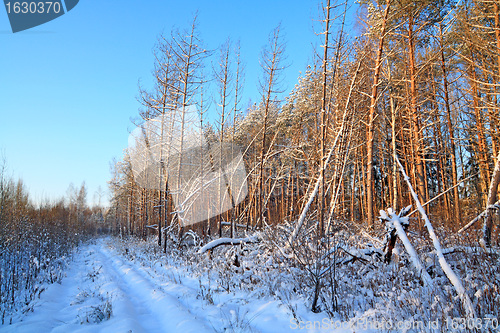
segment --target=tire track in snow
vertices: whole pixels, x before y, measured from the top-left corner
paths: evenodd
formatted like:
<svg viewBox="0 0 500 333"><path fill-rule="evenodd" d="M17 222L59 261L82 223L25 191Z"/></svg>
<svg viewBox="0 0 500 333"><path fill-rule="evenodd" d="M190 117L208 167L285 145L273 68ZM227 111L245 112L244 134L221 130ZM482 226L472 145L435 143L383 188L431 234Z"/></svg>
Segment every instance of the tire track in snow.
<svg viewBox="0 0 500 333"><path fill-rule="evenodd" d="M161 290L160 286L153 284L150 280L143 277L133 266L126 263L122 260L111 254L108 250L103 248L104 244L102 244L96 249L101 257L108 274L112 275L113 281L120 289L125 300L141 320L138 322L142 326L149 332L153 330L160 332L213 332L213 330L208 328L203 320L194 315L175 297Z"/></svg>

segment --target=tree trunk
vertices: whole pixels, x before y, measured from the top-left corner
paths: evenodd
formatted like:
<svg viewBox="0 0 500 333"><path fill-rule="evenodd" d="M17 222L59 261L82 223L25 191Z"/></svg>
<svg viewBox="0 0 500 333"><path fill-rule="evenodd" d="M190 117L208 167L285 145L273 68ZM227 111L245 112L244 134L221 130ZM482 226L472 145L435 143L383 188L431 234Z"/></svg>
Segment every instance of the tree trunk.
<svg viewBox="0 0 500 333"><path fill-rule="evenodd" d="M366 183L367 197L367 216L368 224L373 227L374 223L374 206L373 193L374 189L373 182L373 156L374 124L378 89L380 73L380 69L382 64L382 58L386 27L390 4L390 0L386 0L386 6L383 17L377 52L373 77L372 90L370 100L369 116L367 132L367 174Z"/></svg>
<svg viewBox="0 0 500 333"><path fill-rule="evenodd" d="M480 97L479 96L479 91L477 85L476 69L473 67L475 63L470 64L471 77L470 83L472 88L473 110L474 108L476 130L477 134L477 158L479 166L481 181L480 179L481 189L481 196L483 205L487 202L488 180L490 179L489 168L487 162L487 157L486 153L487 149L486 145L485 130L483 123L482 116L479 104ZM474 57L472 55L472 61L474 61Z"/></svg>
<svg viewBox="0 0 500 333"><path fill-rule="evenodd" d="M417 184L417 191L420 199L424 202L426 202L425 189L424 168L422 156L423 152L422 145L420 141L420 132L417 95L417 77L416 68L414 30L413 31L414 20L413 16L410 16L408 26L408 54L410 78L409 77L410 85L410 115L412 122L412 130L414 138L413 146L414 150L415 163L416 165L414 175L415 173L415 180Z"/></svg>
<svg viewBox="0 0 500 333"><path fill-rule="evenodd" d="M328 55L329 30L330 24L330 0L327 0L326 12L325 29L324 34L325 34L323 63L322 65L323 69L322 76L322 94L321 117L321 121L320 128L321 132L320 141L320 160L321 172L320 176L321 180L319 198L320 202L319 215L319 231L318 235L321 237L324 232L324 216L325 194L325 155L326 133L326 113L327 103L326 99L327 91L327 77Z"/></svg>
<svg viewBox="0 0 500 333"><path fill-rule="evenodd" d="M491 247L491 234L493 223L492 210L488 208L496 203L497 193L500 182L500 152L497 157L495 167L491 181L489 189L488 197L487 201L487 209L488 209L483 226L483 235L482 242L485 247Z"/></svg>
<svg viewBox="0 0 500 333"><path fill-rule="evenodd" d="M260 158L258 185L258 198L257 202L258 206L258 226L262 228L266 208L264 190L264 164L266 155L266 142L268 125L268 121L273 95L276 91L276 80L281 69L280 64L284 51L284 46L281 42L280 29L279 25L273 32L270 40L269 53L265 52L262 60L262 64L264 72L264 76L266 80L264 89L262 93L262 106L264 109L262 144L260 152Z"/></svg>
<svg viewBox="0 0 500 333"><path fill-rule="evenodd" d="M439 27L440 31L440 46L441 64L441 68L443 75L443 80L444 98L446 113L448 132L450 139L450 154L452 166L452 186L456 186L458 182L457 168L456 161L455 133L453 125L449 97L449 87L447 77L446 65L445 61L444 52L444 47L442 31L442 27L441 23ZM453 193L455 218L457 223L461 220L460 205L458 187L454 187Z"/></svg>

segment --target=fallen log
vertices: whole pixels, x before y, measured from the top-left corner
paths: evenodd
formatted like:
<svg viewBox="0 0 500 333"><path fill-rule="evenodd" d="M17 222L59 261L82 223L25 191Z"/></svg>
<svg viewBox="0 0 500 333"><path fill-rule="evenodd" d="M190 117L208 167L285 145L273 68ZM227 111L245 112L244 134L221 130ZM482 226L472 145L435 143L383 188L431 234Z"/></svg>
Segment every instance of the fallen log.
<svg viewBox="0 0 500 333"><path fill-rule="evenodd" d="M253 235L248 237L242 238L219 238L212 241L208 243L199 249L197 253L202 254L208 251L210 251L220 246L225 245L239 245L245 243L255 243L259 242L258 235Z"/></svg>
<svg viewBox="0 0 500 333"><path fill-rule="evenodd" d="M247 225L239 224L237 224L236 222L235 227L239 228L243 228L243 229L247 228ZM221 225L226 226L231 226L231 222L223 221L222 220Z"/></svg>

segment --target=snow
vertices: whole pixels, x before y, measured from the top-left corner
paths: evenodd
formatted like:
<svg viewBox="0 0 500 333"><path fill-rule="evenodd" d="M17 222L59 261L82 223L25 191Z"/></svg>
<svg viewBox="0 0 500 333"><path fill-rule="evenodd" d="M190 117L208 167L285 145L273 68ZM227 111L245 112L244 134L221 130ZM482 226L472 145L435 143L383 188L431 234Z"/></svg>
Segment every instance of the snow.
<svg viewBox="0 0 500 333"><path fill-rule="evenodd" d="M34 303L31 311L14 319L12 325L6 324L0 327L0 332L30 333L35 332L218 332L228 331L233 332L294 332L298 327L309 328L308 332L353 332L348 327L356 322L334 322L324 313L316 314L309 311L300 299L289 301L300 321L295 320L288 307L273 297L262 297L263 290L256 293L249 293L245 291L220 292L216 286L211 286L209 275L196 278L189 275L186 268L173 266L165 262L153 261L144 266L140 258L127 255L116 243L115 239L108 238L98 240L93 244L81 246L70 264L62 281L48 286L45 292ZM363 332L375 332L367 327Z"/></svg>
<svg viewBox="0 0 500 333"><path fill-rule="evenodd" d="M146 273L120 259L107 249L105 243L90 245L81 250L61 284L51 285L38 301L33 312L12 325L0 326L0 332L126 332L130 330L134 332L211 332L209 323L195 316L174 296L164 292L147 277ZM112 315L105 312L112 311Z"/></svg>
<svg viewBox="0 0 500 333"><path fill-rule="evenodd" d="M44 284L40 287L43 291L26 307L22 298L18 303L18 312L5 315L5 324L0 327L0 332L265 332L432 332L445 331L444 322L447 318L465 317L463 303L439 264L436 250L431 242L416 230L411 232L415 253L419 253L433 284L422 284L412 265L412 260L399 241L393 251L393 259L390 264L381 263L382 252L371 243L382 245L377 235L339 231L330 247L318 253L320 263L333 260L334 276L329 276L328 264L318 268L319 275L325 274L319 302L320 313L312 313L311 306L315 286L309 272L316 263L306 255L318 249L308 242L308 230L315 227L314 221L307 220L299 236L302 252L291 253L285 246L293 229L293 224L283 228L266 227L259 231L258 242L245 243L237 246L214 246L226 242L239 243L252 238L227 238L210 242L211 256L200 254L201 245L170 246L165 254L158 245L156 236L144 240L134 237L110 237L97 239L79 246L62 270L60 283ZM456 241L443 243L447 246L443 251L450 265L466 286L479 318L498 318L500 268L497 264L498 257L486 257L483 251ZM413 325L440 321L440 329L384 329L383 323ZM390 219L395 213L390 210L380 214ZM405 220L400 213L398 221L404 224ZM335 291L331 288L330 281L335 281ZM45 260L39 260L41 267Z"/></svg>
<svg viewBox="0 0 500 333"><path fill-rule="evenodd" d="M216 239L208 243L202 247L200 248L199 253L204 253L212 249L221 245L226 244L235 245L243 243L253 243L258 241L257 239L257 235L253 235L253 236L242 238L230 238L224 237Z"/></svg>

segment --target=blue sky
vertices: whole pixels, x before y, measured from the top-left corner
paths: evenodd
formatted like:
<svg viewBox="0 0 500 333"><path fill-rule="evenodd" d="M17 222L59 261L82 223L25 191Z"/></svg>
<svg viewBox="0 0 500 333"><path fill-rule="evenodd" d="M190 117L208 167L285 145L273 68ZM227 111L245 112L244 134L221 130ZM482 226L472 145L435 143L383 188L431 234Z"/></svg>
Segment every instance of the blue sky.
<svg viewBox="0 0 500 333"><path fill-rule="evenodd" d="M319 45L320 40L313 30L313 19L317 19L319 0L288 1L282 0L253 1L219 0L212 1L130 0L114 1L80 0L79 4L71 11L55 20L29 30L12 34L5 9L0 9L0 154L6 157L10 176L22 178L35 201L61 198L72 182L77 188L85 180L88 190L88 200L90 204L99 185L105 191L110 177L109 164L113 157L120 159L127 144L127 138L132 126L130 119L136 116L140 104L136 101L139 80L145 88L151 87L153 63L152 49L160 32L169 33L173 27L187 28L197 10L201 37L209 49L214 49L229 37L241 43L242 59L246 67L243 105L247 105L249 99L258 100L257 81L260 75L259 58L270 32L280 21L287 45L288 68L285 73L284 87L288 93L297 81L299 75L311 61L313 44Z"/></svg>

